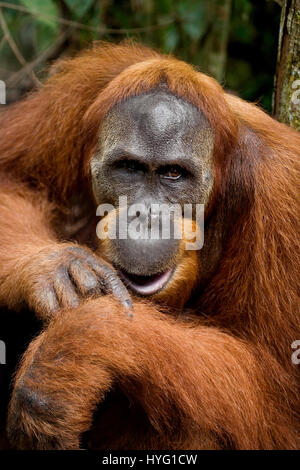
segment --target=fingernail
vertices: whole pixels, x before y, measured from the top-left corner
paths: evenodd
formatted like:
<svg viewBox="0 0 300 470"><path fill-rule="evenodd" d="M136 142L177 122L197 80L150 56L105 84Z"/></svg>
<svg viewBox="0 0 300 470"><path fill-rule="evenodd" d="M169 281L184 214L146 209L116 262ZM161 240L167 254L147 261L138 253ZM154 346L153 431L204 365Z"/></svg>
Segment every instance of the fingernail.
<svg viewBox="0 0 300 470"><path fill-rule="evenodd" d="M126 299L124 302L124 303L127 308L131 308L132 310L133 306L132 301L130 299Z"/></svg>
<svg viewBox="0 0 300 470"><path fill-rule="evenodd" d="M133 305L130 299L126 299L123 303L123 304L126 308L127 312L127 316L130 318L133 318L133 313L129 310L133 310Z"/></svg>

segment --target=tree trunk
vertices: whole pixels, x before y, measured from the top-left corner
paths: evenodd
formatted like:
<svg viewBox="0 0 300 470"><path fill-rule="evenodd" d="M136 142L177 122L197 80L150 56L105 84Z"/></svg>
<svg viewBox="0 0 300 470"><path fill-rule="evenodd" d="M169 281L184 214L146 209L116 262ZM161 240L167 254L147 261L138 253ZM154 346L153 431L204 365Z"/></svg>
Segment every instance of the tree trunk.
<svg viewBox="0 0 300 470"><path fill-rule="evenodd" d="M277 68L275 80L275 87L273 104L275 117L280 121L285 123L294 128L300 131L300 0L283 0L282 11L280 25L280 31Z"/></svg>

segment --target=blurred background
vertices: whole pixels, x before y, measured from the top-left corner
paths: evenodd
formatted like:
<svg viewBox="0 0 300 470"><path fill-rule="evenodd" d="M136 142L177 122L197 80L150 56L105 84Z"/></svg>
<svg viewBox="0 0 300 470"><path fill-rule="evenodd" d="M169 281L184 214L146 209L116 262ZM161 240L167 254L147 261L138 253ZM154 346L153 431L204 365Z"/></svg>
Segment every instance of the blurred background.
<svg viewBox="0 0 300 470"><path fill-rule="evenodd" d="M96 40L120 41L125 38L133 38L166 53L171 53L195 65L201 70L213 76L228 89L245 99L259 102L268 111L272 110L272 95L276 66L281 9L280 1L268 0L17 0L9 2L0 2L0 79L5 81L7 89L7 103L15 101L32 88L39 85L47 73L47 67L56 59L76 52Z"/></svg>

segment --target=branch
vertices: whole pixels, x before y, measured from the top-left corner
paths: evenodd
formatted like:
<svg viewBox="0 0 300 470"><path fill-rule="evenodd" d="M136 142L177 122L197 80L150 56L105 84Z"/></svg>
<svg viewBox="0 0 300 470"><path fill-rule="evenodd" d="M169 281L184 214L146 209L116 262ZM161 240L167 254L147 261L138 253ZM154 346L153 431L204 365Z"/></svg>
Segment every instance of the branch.
<svg viewBox="0 0 300 470"><path fill-rule="evenodd" d="M102 27L95 27L58 17L54 15L49 15L35 11L33 12L25 7L19 5L15 5L7 2L0 2L0 7L11 9L37 16L50 19L55 19L59 23L70 26L74 28L107 34L121 34L140 33L147 32L163 28L170 25L174 23L173 19L160 24L143 27L127 29L117 29Z"/></svg>
<svg viewBox="0 0 300 470"><path fill-rule="evenodd" d="M74 28L70 28L63 32L57 39L54 44L53 44L43 52L35 59L31 62L27 64L18 71L11 75L7 82L8 86L13 87L22 79L25 74L29 72L33 72L36 67L41 63L47 61L50 57L54 55L57 50L65 41L73 29Z"/></svg>
<svg viewBox="0 0 300 470"><path fill-rule="evenodd" d="M1 50L7 41L7 39L5 35L4 35L0 42L0 52Z"/></svg>
<svg viewBox="0 0 300 470"><path fill-rule="evenodd" d="M31 79L32 79L36 86L40 86L40 82L32 70L27 70L28 66L26 61L20 51L11 35L4 17L2 11L1 7L0 10L0 25L3 31L5 37L7 41L15 55L20 64L22 65L28 74Z"/></svg>

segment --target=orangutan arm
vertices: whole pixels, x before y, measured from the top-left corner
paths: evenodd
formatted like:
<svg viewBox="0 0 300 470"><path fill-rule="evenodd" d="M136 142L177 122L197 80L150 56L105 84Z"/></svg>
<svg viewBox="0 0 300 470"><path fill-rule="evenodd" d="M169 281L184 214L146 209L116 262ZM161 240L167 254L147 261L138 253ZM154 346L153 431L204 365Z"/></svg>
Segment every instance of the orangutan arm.
<svg viewBox="0 0 300 470"><path fill-rule="evenodd" d="M42 192L29 190L26 186L19 183L4 182L0 180L0 305L15 309L24 303L34 310L43 320L51 318L52 314L62 307L75 307L79 305L80 298L92 294L98 294L112 292L125 306L130 304L129 294L112 268L95 256L87 248L83 248L71 243L63 243L58 240L51 226L53 215L53 207Z"/></svg>
<svg viewBox="0 0 300 470"><path fill-rule="evenodd" d="M289 416L284 399L284 381L279 366L263 350L256 351L252 346L214 328L203 327L198 323L180 322L160 313L149 304L135 303L133 319L125 317L119 304L108 296L86 303L74 311L62 312L50 323L49 328L32 343L25 355L17 376L9 413L9 435L18 447L48 449L53 448L78 449L81 434L90 428L93 412L113 384L117 384L128 395L140 402L156 432L165 437L170 430L170 435L184 435L186 442L200 448L203 433L214 437L220 446L227 444L234 448L284 448L287 442L293 442L288 426Z"/></svg>

